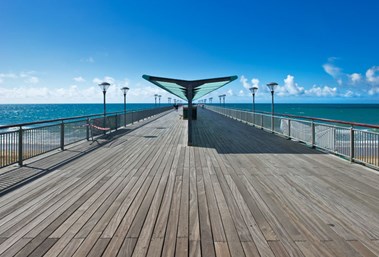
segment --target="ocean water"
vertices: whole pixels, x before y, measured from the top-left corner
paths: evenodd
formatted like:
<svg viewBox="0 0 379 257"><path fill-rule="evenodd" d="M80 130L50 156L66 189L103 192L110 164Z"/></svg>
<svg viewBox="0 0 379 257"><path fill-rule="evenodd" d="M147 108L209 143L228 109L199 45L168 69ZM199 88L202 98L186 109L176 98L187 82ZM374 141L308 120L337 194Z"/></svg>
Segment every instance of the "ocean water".
<svg viewBox="0 0 379 257"><path fill-rule="evenodd" d="M103 114L103 104L0 104L0 125L6 125L15 124L38 121L72 117L77 116L82 116L96 114ZM126 106L127 112L132 111L146 109L155 107L155 103L149 104L151 103L144 104L127 104ZM107 104L107 113L116 112L123 112L124 108L124 104ZM160 107L167 106L167 104L161 104Z"/></svg>
<svg viewBox="0 0 379 257"><path fill-rule="evenodd" d="M2 104L0 107L0 125L5 125L45 120L95 114L101 114L103 111L103 104ZM346 121L379 125L379 104L275 104L275 113L298 115ZM127 111L138 110L150 108L154 108L154 103L141 104L127 104ZM225 105L226 108L233 108L245 110L252 110L252 103L240 104L234 104L230 103ZM107 104L107 112L123 112L123 104ZM271 112L271 104L256 104L256 111L260 111ZM161 106L166 106L169 104L161 104ZM217 106L220 104L213 104Z"/></svg>

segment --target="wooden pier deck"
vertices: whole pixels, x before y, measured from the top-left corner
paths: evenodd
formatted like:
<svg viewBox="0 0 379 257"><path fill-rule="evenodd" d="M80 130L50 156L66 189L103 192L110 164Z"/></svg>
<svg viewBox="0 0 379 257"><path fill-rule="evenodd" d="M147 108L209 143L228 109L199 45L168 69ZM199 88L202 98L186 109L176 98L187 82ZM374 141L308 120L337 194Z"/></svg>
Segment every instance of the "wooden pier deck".
<svg viewBox="0 0 379 257"><path fill-rule="evenodd" d="M260 256L264 257L301 256L341 257L352 256L379 256L379 174L364 167L315 150L200 108L194 126L193 147L186 146L186 121L180 120L178 112L173 111L103 145L67 162L46 175L2 196L0 200L0 256L209 256ZM53 158L48 157L31 164L32 168L46 167Z"/></svg>

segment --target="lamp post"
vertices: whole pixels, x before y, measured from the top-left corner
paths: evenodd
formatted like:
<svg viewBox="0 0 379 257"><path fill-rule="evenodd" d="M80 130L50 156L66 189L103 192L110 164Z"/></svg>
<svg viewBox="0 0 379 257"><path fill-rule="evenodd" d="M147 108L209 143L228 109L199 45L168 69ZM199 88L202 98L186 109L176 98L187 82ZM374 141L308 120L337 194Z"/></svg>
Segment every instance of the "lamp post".
<svg viewBox="0 0 379 257"><path fill-rule="evenodd" d="M171 97L168 97L168 104L171 104Z"/></svg>
<svg viewBox="0 0 379 257"><path fill-rule="evenodd" d="M212 104L213 97L210 97L209 99L209 103Z"/></svg>
<svg viewBox="0 0 379 257"><path fill-rule="evenodd" d="M103 92L103 98L104 108L103 106L104 110L104 118L106 115L106 92L110 85L108 82L101 82L103 83L99 84L99 86L102 90Z"/></svg>
<svg viewBox="0 0 379 257"><path fill-rule="evenodd" d="M110 85L110 83L106 82L102 82L99 86L101 89L103 93L103 103L104 113L103 124L103 128L105 128L106 124L106 119L105 121L106 113L106 92ZM104 135L106 133L105 129L104 131Z"/></svg>
<svg viewBox="0 0 379 257"><path fill-rule="evenodd" d="M252 108L253 116L253 123L255 126L255 93L257 92L258 88L259 87L255 86L248 89L251 91L253 98L253 104Z"/></svg>
<svg viewBox="0 0 379 257"><path fill-rule="evenodd" d="M270 82L272 83L268 83L267 86L269 89L271 93L272 98L271 111L272 115L271 116L271 131L274 132L274 93L275 89L278 84L275 82Z"/></svg>
<svg viewBox="0 0 379 257"><path fill-rule="evenodd" d="M159 106L161 102L161 95L158 95L159 101Z"/></svg>
<svg viewBox="0 0 379 257"><path fill-rule="evenodd" d="M222 105L222 99L223 95L219 95L220 105L221 107Z"/></svg>
<svg viewBox="0 0 379 257"><path fill-rule="evenodd" d="M154 95L155 99L155 105L157 105L157 100L158 94L156 94Z"/></svg>
<svg viewBox="0 0 379 257"><path fill-rule="evenodd" d="M123 92L124 98L124 126L126 126L126 95L129 89L128 87L122 87L121 90Z"/></svg>

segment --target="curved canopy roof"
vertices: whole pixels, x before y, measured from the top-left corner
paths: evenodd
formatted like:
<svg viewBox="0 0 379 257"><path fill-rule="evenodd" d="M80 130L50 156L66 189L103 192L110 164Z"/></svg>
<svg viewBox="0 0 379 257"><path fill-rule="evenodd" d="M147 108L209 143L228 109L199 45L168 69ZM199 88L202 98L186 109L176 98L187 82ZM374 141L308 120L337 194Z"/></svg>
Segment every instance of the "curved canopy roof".
<svg viewBox="0 0 379 257"><path fill-rule="evenodd" d="M199 80L184 80L152 76L146 75L141 76L147 80L161 88L182 99L187 101L191 100L195 100L200 98L221 87L237 79L237 76L234 76L215 78ZM189 93L188 95L188 90L192 90L192 99L188 99Z"/></svg>

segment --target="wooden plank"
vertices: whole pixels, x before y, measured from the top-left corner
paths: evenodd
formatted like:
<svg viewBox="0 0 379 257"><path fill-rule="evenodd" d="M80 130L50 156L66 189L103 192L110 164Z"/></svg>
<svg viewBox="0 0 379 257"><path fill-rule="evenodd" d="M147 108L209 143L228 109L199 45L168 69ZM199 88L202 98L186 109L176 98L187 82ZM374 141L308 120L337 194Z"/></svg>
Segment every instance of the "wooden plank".
<svg viewBox="0 0 379 257"><path fill-rule="evenodd" d="M234 225L233 219L231 215L227 206L226 201L223 194L220 186L216 177L214 175L212 181L212 182L215 193L216 199L220 210L220 214L222 219L229 248L231 256L244 256L244 252L241 243L238 233Z"/></svg>
<svg viewBox="0 0 379 257"><path fill-rule="evenodd" d="M55 244L58 239L55 239L47 238L44 242L37 247L29 256L32 257L42 256Z"/></svg>
<svg viewBox="0 0 379 257"><path fill-rule="evenodd" d="M179 219L180 208L180 204L182 188L182 179L178 176L177 175L174 187L172 202L169 215L166 233L165 236L163 248L162 252L162 256L172 257L175 253L175 249L177 232ZM154 256L153 252L150 256Z"/></svg>
<svg viewBox="0 0 379 257"><path fill-rule="evenodd" d="M71 257L79 247L83 241L83 239L75 239L75 238L71 240L67 246L58 256L59 257Z"/></svg>
<svg viewBox="0 0 379 257"><path fill-rule="evenodd" d="M110 239L99 238L96 243L87 256L88 257L93 257L102 256L102 255L110 240Z"/></svg>
<svg viewBox="0 0 379 257"><path fill-rule="evenodd" d="M275 256L276 257L290 257L286 250L280 241L268 241L269 244Z"/></svg>
<svg viewBox="0 0 379 257"><path fill-rule="evenodd" d="M223 225L221 219L220 213L217 204L214 192L210 175L211 175L210 169L206 169L203 174L205 190L207 203L208 204L209 216L211 224L213 240L216 242L225 242L226 238ZM200 158L206 154L202 151L200 151Z"/></svg>
<svg viewBox="0 0 379 257"><path fill-rule="evenodd" d="M228 244L225 242L215 242L214 245L215 243L215 248L216 256L219 257L230 257L230 254Z"/></svg>
<svg viewBox="0 0 379 257"><path fill-rule="evenodd" d="M122 257L128 257L132 256L137 240L136 238L125 238L125 239L122 245L121 246L117 256ZM102 256L110 256L106 254L105 254Z"/></svg>
<svg viewBox="0 0 379 257"><path fill-rule="evenodd" d="M185 237L183 238L188 238L189 237L189 233L188 229L189 225L189 150L186 146L185 151L185 157L183 167L183 175L182 180L183 178L181 197L180 207L179 220L177 236L178 238Z"/></svg>
<svg viewBox="0 0 379 257"><path fill-rule="evenodd" d="M185 257L189 256L189 243L188 238L180 237L177 239L175 254L176 257Z"/></svg>
<svg viewBox="0 0 379 257"><path fill-rule="evenodd" d="M363 244L359 241L348 241L349 244L353 246L353 247L361 256L366 257L372 257L379 256L373 252L369 249Z"/></svg>
<svg viewBox="0 0 379 257"><path fill-rule="evenodd" d="M1 257L9 256L13 256L17 254L21 249L31 241L31 238L22 238L18 240L11 246L13 247L8 247L2 251Z"/></svg>

